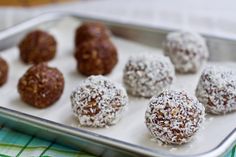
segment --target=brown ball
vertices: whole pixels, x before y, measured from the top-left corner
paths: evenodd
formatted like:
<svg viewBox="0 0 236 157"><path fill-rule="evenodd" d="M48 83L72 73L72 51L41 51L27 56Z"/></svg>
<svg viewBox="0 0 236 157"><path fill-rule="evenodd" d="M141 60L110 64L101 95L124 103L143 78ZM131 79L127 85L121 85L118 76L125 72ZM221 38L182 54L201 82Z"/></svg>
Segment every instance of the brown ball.
<svg viewBox="0 0 236 157"><path fill-rule="evenodd" d="M94 39L103 38L108 39L110 35L110 32L106 26L101 23L93 22L86 22L81 25L81 26L76 29L75 40L75 45L76 47L80 45L82 43L89 40Z"/></svg>
<svg viewBox="0 0 236 157"><path fill-rule="evenodd" d="M200 128L205 119L205 109L203 105L198 101L196 97L192 96L187 93L183 91L164 90L161 94L152 97L147 108L145 115L145 123L151 134L154 138L159 140L167 144L182 144L190 141L193 136Z"/></svg>
<svg viewBox="0 0 236 157"><path fill-rule="evenodd" d="M217 114L225 114L231 112L236 111L236 71L233 69L229 68L225 66L208 66L203 70L196 89L196 95L199 101L205 106L206 110L208 113Z"/></svg>
<svg viewBox="0 0 236 157"><path fill-rule="evenodd" d="M56 53L56 48L57 44L56 41L53 36L49 34L46 32L40 30L36 30L32 32L31 32L25 36L21 42L19 43L20 55L21 60L26 63L31 63L35 64L48 61L54 58L54 57Z"/></svg>
<svg viewBox="0 0 236 157"><path fill-rule="evenodd" d="M63 91L64 87L64 79L63 75L58 69L49 67L45 63L42 63L35 65L28 69L25 74L21 77L18 83L18 91L20 95L22 100L28 104L39 108L43 108L47 107L51 105L59 99Z"/></svg>
<svg viewBox="0 0 236 157"><path fill-rule="evenodd" d="M202 36L197 33L179 31L181 32L172 32L168 34L164 43L164 51L165 55L169 56L171 60L174 65L177 72L182 73L195 73L200 70L203 64L207 61L209 54L207 45L205 40Z"/></svg>
<svg viewBox="0 0 236 157"><path fill-rule="evenodd" d="M79 72L83 74L88 76L91 75L97 75L101 74L104 75L110 73L117 63L118 61L117 51L115 47L110 40L104 39L95 39L83 43L77 47L75 54L75 58L77 59L77 68Z"/></svg>
<svg viewBox="0 0 236 157"><path fill-rule="evenodd" d="M96 76L91 76L86 79L71 93L71 100L72 108L74 115L78 118L80 125L84 126L97 127L103 127L112 125L117 123L121 118L128 105L128 97L125 89L118 84L114 83L108 79L100 75Z"/></svg>
<svg viewBox="0 0 236 157"><path fill-rule="evenodd" d="M175 79L175 72L174 67L169 58L164 56L158 55L153 55L147 54L149 55L138 55L131 57L125 65L123 73L123 81L127 91L129 94L138 97L142 97L149 98L155 95L159 94L165 89L169 89L170 87L173 83Z"/></svg>
<svg viewBox="0 0 236 157"><path fill-rule="evenodd" d="M7 63L4 59L0 57L0 86L1 86L6 83L8 76L8 70L9 68Z"/></svg>

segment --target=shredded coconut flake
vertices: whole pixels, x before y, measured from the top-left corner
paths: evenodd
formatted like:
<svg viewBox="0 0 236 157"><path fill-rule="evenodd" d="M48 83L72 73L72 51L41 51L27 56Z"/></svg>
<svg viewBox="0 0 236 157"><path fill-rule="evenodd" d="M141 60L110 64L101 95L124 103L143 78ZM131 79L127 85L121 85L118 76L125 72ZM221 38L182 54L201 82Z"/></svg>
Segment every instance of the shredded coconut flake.
<svg viewBox="0 0 236 157"><path fill-rule="evenodd" d="M164 46L165 54L170 57L171 60L175 66L175 68L178 72L185 73L191 72L192 73L197 72L201 66L207 59L209 55L208 49L205 41L203 37L196 33L186 32L172 32L167 35L166 40L164 43Z"/></svg>
<svg viewBox="0 0 236 157"><path fill-rule="evenodd" d="M168 151L173 152L174 152L178 150L178 148L174 147L173 147Z"/></svg>
<svg viewBox="0 0 236 157"><path fill-rule="evenodd" d="M139 55L141 56L132 57L130 58L125 66L123 79L126 86L127 91L131 94L135 96L147 97L151 97L154 95L158 94L164 90L169 88L175 78L174 66L173 66L168 57L163 56L159 55L150 56L144 55Z"/></svg>
<svg viewBox="0 0 236 157"><path fill-rule="evenodd" d="M204 104L206 108L206 111L215 114L223 114L234 111L236 110L236 72L229 68L228 68L221 66L210 66L206 68L205 68L202 73L196 90L196 95L200 102Z"/></svg>
<svg viewBox="0 0 236 157"><path fill-rule="evenodd" d="M72 110L73 110L75 116L78 118L79 122L82 126L103 127L107 127L108 125L112 125L117 123L121 117L122 114L126 108L128 103L128 98L127 94L124 89L124 88L117 84L113 83L109 80L104 77L99 75L100 76L90 76L84 81L72 92L71 97Z"/></svg>
<svg viewBox="0 0 236 157"><path fill-rule="evenodd" d="M186 92L172 91L164 90L159 96L155 96L151 99L148 107L145 114L146 125L153 136L166 144L180 144L188 142L196 131L199 129L205 118L205 109L203 105L194 97L189 96Z"/></svg>

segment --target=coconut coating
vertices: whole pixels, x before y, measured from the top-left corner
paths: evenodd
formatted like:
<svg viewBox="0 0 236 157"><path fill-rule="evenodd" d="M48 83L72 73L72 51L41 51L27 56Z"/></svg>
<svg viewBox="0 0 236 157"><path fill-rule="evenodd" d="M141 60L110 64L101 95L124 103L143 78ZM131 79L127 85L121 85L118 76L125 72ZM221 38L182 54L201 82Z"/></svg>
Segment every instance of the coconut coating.
<svg viewBox="0 0 236 157"><path fill-rule="evenodd" d="M21 60L25 63L31 63L35 64L48 61L54 58L54 57L56 53L56 49L57 45L56 41L53 36L49 34L46 32L40 30L36 30L27 34L22 40L19 44L20 56Z"/></svg>
<svg viewBox="0 0 236 157"><path fill-rule="evenodd" d="M102 38L109 39L110 33L109 29L104 25L102 23L96 22L86 22L84 23L76 29L75 38L75 43L76 47L80 45L82 43L89 40L94 39L98 39Z"/></svg>
<svg viewBox="0 0 236 157"><path fill-rule="evenodd" d="M199 101L204 104L205 107L207 112L214 114L223 114L234 111L236 110L236 72L228 68L221 66L210 66L206 68L205 68L202 73L196 89L196 95Z"/></svg>
<svg viewBox="0 0 236 157"><path fill-rule="evenodd" d="M126 108L128 103L128 97L126 91L119 85L114 83L102 76L98 75L99 76L90 76L84 81L73 91L71 95L71 99L72 109L74 114L78 119L79 123L83 126L98 127L103 127L115 124L118 122Z"/></svg>
<svg viewBox="0 0 236 157"><path fill-rule="evenodd" d="M64 86L64 79L63 75L58 69L50 67L48 67L46 63L40 63L29 68L26 72L20 79L18 83L18 91L20 95L22 100L28 104L34 106L38 108L44 108L49 106L56 102L61 96L63 92Z"/></svg>
<svg viewBox="0 0 236 157"><path fill-rule="evenodd" d="M174 65L177 72L182 73L195 73L199 70L201 66L208 58L209 54L205 39L198 34L197 33L185 32L174 32L168 34L164 43L164 50L166 55L170 57L171 60Z"/></svg>
<svg viewBox="0 0 236 157"><path fill-rule="evenodd" d="M145 121L146 125L150 132L153 137L161 141L166 144L182 144L188 142L191 138L199 129L203 122L205 118L205 108L196 98L189 95L183 91L172 91L164 90L160 95L152 97L150 101L147 109L145 115Z"/></svg>
<svg viewBox="0 0 236 157"><path fill-rule="evenodd" d="M90 40L79 45L76 50L75 55L75 57L77 61L77 71L81 73L88 76L91 75L100 75L98 74L104 75L110 73L118 62L118 56L116 48L110 40L104 39L93 39L95 40Z"/></svg>
<svg viewBox="0 0 236 157"><path fill-rule="evenodd" d="M9 68L8 64L4 59L0 57L0 86L4 85L6 83L8 76L8 72Z"/></svg>
<svg viewBox="0 0 236 157"><path fill-rule="evenodd" d="M165 89L169 88L170 86L173 82L175 78L175 74L174 67L171 62L169 58L164 56L158 55L153 55L155 56L149 55L150 56L144 55L138 55L140 56L131 57L126 64L124 69L123 80L124 83L129 94L136 96L147 97L147 98L151 97L160 93Z"/></svg>

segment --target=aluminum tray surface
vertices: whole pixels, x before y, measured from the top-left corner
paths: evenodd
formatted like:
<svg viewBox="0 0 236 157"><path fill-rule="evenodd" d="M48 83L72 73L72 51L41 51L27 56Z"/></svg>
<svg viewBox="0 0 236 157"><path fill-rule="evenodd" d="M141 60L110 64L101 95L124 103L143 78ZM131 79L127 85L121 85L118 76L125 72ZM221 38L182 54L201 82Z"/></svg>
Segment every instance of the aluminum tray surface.
<svg viewBox="0 0 236 157"><path fill-rule="evenodd" d="M144 114L149 100L129 96L129 104L128 109L119 123L108 128L92 128L80 127L76 119L72 114L69 96L71 92L85 77L77 73L75 60L73 56L74 48L74 30L80 23L74 19L66 19L59 22L54 26L46 30L55 36L58 42L58 52L56 58L49 62L49 65L59 68L64 74L66 84L64 92L60 100L48 108L44 109L38 109L30 106L21 101L17 92L17 83L19 79L30 66L22 63L19 58L19 53L16 47L6 50L0 54L10 63L10 70L9 79L6 85L2 87L0 91L1 99L1 106L18 111L49 120L69 126L78 127L85 130L119 140L154 150L169 155L190 156L204 153L209 151L220 145L223 140L235 129L236 125L235 121L236 117L236 112L221 116L207 115L206 120L201 130L195 136L190 143L179 146L167 145L162 145L153 141L144 123ZM144 53L149 54L162 53L160 49L150 47L142 45L123 39L116 37L111 38L116 46L117 46L119 54L119 62L112 73L106 76L116 82L122 83L122 75L124 66L129 56L136 55ZM172 88L175 89L182 89L187 91L193 95L199 78L200 73L197 74L189 75L177 75L177 77ZM232 62L210 62L209 64L224 64L224 65L236 68L236 63Z"/></svg>

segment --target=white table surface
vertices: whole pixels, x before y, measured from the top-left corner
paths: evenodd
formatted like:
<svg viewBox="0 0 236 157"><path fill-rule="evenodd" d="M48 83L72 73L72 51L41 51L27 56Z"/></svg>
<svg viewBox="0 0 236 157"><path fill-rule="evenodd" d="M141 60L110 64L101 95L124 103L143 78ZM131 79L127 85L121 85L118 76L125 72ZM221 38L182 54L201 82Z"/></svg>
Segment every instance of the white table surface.
<svg viewBox="0 0 236 157"><path fill-rule="evenodd" d="M196 0L145 0L97 0L83 0L77 2L37 7L29 8L14 8L10 7L8 8L4 7L0 8L0 29L3 29L30 17L35 16L39 14L44 12L55 11L75 11L80 13L103 17L109 18L126 20L138 23L144 23L156 26L168 27L180 29L186 29L206 33L216 34L221 35L228 35L236 37L236 0Z"/></svg>

